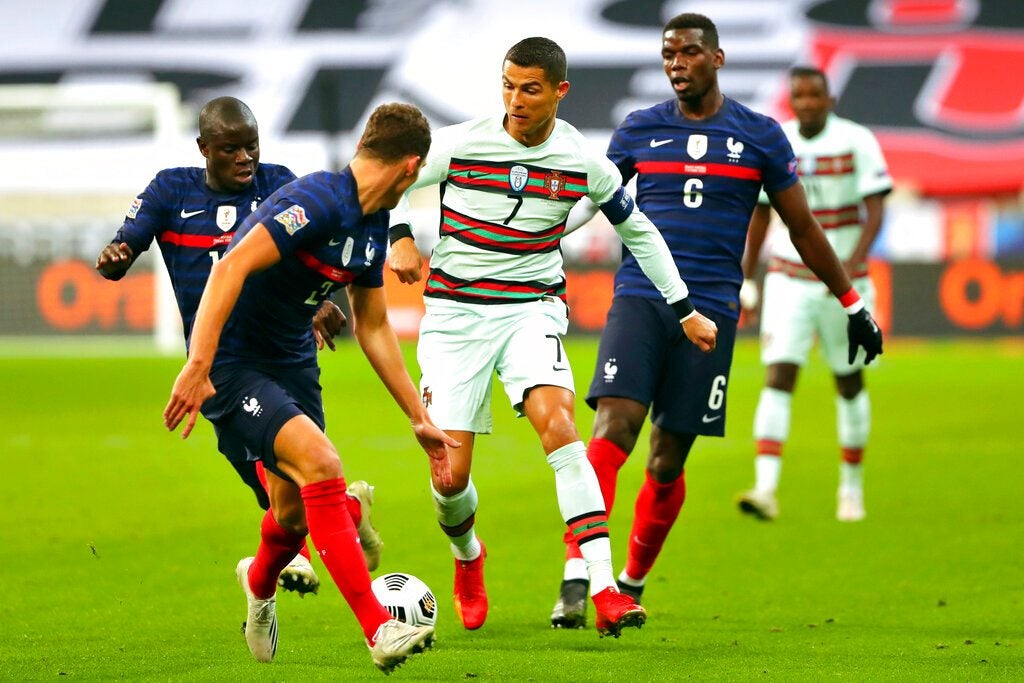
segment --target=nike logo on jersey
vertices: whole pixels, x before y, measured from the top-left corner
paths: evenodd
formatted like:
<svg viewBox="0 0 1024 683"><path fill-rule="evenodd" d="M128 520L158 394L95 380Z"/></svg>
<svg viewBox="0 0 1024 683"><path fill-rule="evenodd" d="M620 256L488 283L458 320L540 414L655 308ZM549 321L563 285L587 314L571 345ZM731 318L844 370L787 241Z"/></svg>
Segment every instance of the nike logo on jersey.
<svg viewBox="0 0 1024 683"><path fill-rule="evenodd" d="M205 210L199 210L186 212L183 208L180 213L180 216L183 220L188 218L205 212Z"/></svg>
<svg viewBox="0 0 1024 683"><path fill-rule="evenodd" d="M722 415L710 416L705 413L702 417L702 423L708 424L716 421L722 418Z"/></svg>
<svg viewBox="0 0 1024 683"><path fill-rule="evenodd" d="M328 245L331 246L336 246L342 243L341 242L337 241L333 238L329 240Z"/></svg>
<svg viewBox="0 0 1024 683"><path fill-rule="evenodd" d="M656 148L672 142L672 139L668 139L662 140L651 139L650 144L650 148Z"/></svg>

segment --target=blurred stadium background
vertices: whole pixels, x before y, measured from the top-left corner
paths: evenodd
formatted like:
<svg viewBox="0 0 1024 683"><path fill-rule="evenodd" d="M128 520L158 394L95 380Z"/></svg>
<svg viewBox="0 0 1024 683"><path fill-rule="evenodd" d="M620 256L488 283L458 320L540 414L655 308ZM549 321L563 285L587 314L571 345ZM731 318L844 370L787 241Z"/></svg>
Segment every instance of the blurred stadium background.
<svg viewBox="0 0 1024 683"><path fill-rule="evenodd" d="M898 186L873 253L872 272L880 293L877 315L892 336L1020 336L1024 322L1024 79L1024 3L1001 0L599 0L494 2L474 0L47 0L26 12L24 2L0 0L0 23L6 27L0 60L0 338L25 342L121 338L151 340L167 353L180 354L180 336L157 260L147 255L120 285L104 282L93 270L94 257L120 224L131 200L162 167L200 163L194 142L197 111L208 98L229 93L249 103L260 122L263 161L285 164L299 174L345 165L367 115L381 101L415 102L438 126L493 112L500 106L497 72L506 46L527 35L549 35L568 50L572 90L559 114L586 132L599 149L627 112L670 96L659 62L659 28L665 19L684 10L705 12L718 23L728 63L720 76L724 92L761 111L786 119L785 72L792 64L813 63L828 71L840 113L867 125L879 136ZM609 227L598 225L573 235L565 244L574 328L595 331L602 326L619 245ZM393 320L405 335L414 336L420 313L417 290L391 287ZM437 226L426 196L415 227L421 243L428 247Z"/></svg>

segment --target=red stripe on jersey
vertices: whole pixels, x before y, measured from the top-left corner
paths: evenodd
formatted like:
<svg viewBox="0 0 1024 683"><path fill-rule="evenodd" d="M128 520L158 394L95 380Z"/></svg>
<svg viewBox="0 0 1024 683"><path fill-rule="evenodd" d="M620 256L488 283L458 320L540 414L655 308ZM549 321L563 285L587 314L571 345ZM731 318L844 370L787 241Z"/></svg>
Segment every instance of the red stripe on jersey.
<svg viewBox="0 0 1024 683"><path fill-rule="evenodd" d="M298 250L295 253L299 260L305 265L331 280L342 284L346 284L354 280L354 273L324 263L308 252L303 250Z"/></svg>
<svg viewBox="0 0 1024 683"><path fill-rule="evenodd" d="M815 217L820 223L822 228L826 230L859 225L860 220L859 209L856 205L849 205L835 209L828 209L816 210L812 212Z"/></svg>
<svg viewBox="0 0 1024 683"><path fill-rule="evenodd" d="M467 286L472 288L495 292L509 292L533 294L545 294L550 290L524 285L520 285L508 282L490 282L481 280L469 282L456 281L440 274L435 271L430 276L428 282L429 288L430 280L434 281L448 289L457 290L462 290ZM482 293L474 296L484 296Z"/></svg>
<svg viewBox="0 0 1024 683"><path fill-rule="evenodd" d="M834 175L849 174L854 171L854 160L852 152L842 155L819 157L815 158L815 168L812 175Z"/></svg>
<svg viewBox="0 0 1024 683"><path fill-rule="evenodd" d="M637 173L649 173L720 176L761 182L762 174L760 169L727 164L665 161L641 161L636 164Z"/></svg>
<svg viewBox="0 0 1024 683"><path fill-rule="evenodd" d="M199 235L179 233L171 231L165 231L160 234L160 241L180 246L208 249L215 247L228 245L234 235L234 231L225 233L221 235Z"/></svg>

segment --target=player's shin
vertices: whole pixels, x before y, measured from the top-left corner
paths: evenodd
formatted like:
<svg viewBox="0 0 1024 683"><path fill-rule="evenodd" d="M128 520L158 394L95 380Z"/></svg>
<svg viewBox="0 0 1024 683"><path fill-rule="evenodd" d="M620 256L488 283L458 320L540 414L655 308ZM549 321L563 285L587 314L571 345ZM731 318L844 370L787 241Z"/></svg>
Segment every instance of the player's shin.
<svg viewBox="0 0 1024 683"><path fill-rule="evenodd" d="M261 526L261 541L248 574L250 588L255 596L262 599L272 597L275 593L279 575L305 543L305 536L294 534L281 527L273 516L272 509L265 513Z"/></svg>
<svg viewBox="0 0 1024 683"><path fill-rule="evenodd" d="M372 592L370 578L358 539L358 533L347 510L346 483L341 477L308 484L300 489L305 507L310 536L332 578L357 618L366 638L371 640L380 625L391 618L390 614L382 607Z"/></svg>
<svg viewBox="0 0 1024 683"><path fill-rule="evenodd" d="M586 449L581 440L556 449L546 457L555 473L556 489L560 511L581 552L589 575L592 595L614 585L614 578L611 566L611 554L606 514L597 477L586 456Z"/></svg>
<svg viewBox="0 0 1024 683"><path fill-rule="evenodd" d="M640 586L653 566L684 503L686 495L685 471L674 481L663 483L658 482L648 473L639 493L636 503L634 521L630 537L625 573L625 582Z"/></svg>

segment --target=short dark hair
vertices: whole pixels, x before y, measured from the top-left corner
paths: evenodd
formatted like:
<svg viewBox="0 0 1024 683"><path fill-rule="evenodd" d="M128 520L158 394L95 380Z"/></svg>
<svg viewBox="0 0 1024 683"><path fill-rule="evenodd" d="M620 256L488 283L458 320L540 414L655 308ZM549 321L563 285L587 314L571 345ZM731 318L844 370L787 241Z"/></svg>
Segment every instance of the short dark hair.
<svg viewBox="0 0 1024 683"><path fill-rule="evenodd" d="M799 65L791 68L789 74L789 78L819 78L823 83L826 93L829 93L829 82L826 74L820 69L815 67Z"/></svg>
<svg viewBox="0 0 1024 683"><path fill-rule="evenodd" d="M686 29L700 29L702 32L702 39L706 46L714 50L719 49L719 37L717 28L711 19L704 15L696 13L684 13L671 18L664 26L662 33L675 30Z"/></svg>
<svg viewBox="0 0 1024 683"><path fill-rule="evenodd" d="M249 107L239 99L228 96L221 96L213 99L206 103L199 114L199 137L204 140L216 130L222 127L234 127L240 125L248 125L257 130L257 123L255 117Z"/></svg>
<svg viewBox="0 0 1024 683"><path fill-rule="evenodd" d="M567 72L567 62L564 50L556 43L548 38L540 37L530 37L522 40L511 47L503 59L521 67L541 67L549 81L556 85L566 80Z"/></svg>
<svg viewBox="0 0 1024 683"><path fill-rule="evenodd" d="M411 154L426 158L431 142L431 134L429 122L420 110L413 105L401 103L391 103L378 106L372 113L366 125L360 141L360 151L386 162L395 162Z"/></svg>

